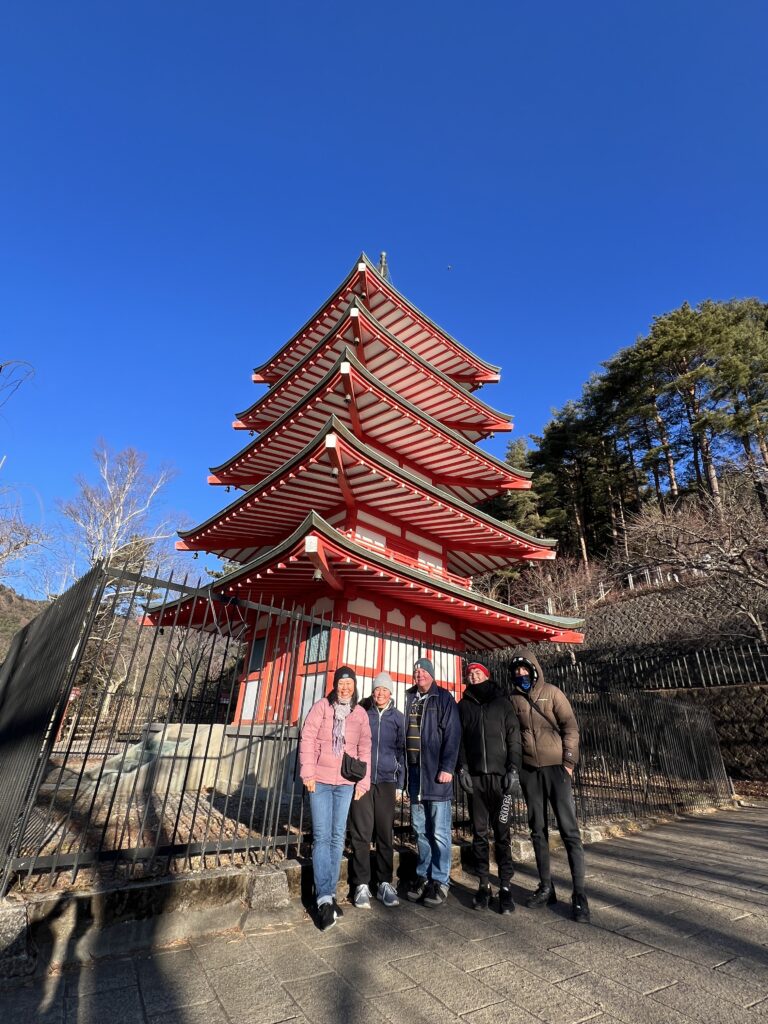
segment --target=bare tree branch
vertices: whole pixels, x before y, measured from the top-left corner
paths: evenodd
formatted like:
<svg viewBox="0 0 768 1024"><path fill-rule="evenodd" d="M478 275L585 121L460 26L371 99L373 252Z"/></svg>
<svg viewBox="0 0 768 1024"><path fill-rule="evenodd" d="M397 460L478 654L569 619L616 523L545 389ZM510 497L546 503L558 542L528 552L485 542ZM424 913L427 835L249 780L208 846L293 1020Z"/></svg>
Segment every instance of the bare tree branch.
<svg viewBox="0 0 768 1024"><path fill-rule="evenodd" d="M8 360L0 362L0 407L6 404L22 384L34 375L34 369L30 363L20 360Z"/></svg>
<svg viewBox="0 0 768 1024"><path fill-rule="evenodd" d="M602 563L596 561L593 566L588 566L580 559L560 557L555 560L540 562L529 562L509 573L489 573L474 578L473 585L475 589L495 599L517 607L528 607L534 611L563 616L581 616L604 596L600 589L603 572Z"/></svg>
<svg viewBox="0 0 768 1024"><path fill-rule="evenodd" d="M78 562L88 565L103 560L135 569L149 560L157 559L161 542L173 536L176 527L169 521L152 519L154 501L175 473L166 466L153 475L146 470L146 455L130 447L116 453L100 439L94 452L99 480L95 485L82 476L77 478L78 492L73 499L59 503L60 513L71 525L71 536Z"/></svg>
<svg viewBox="0 0 768 1024"><path fill-rule="evenodd" d="M733 473L723 480L718 503L707 495L692 496L665 514L656 504L648 504L628 523L626 563L620 565L621 571L641 572L645 570L676 573L680 586L706 586L719 595L725 606L741 611L754 626L761 639L766 639L765 609L768 604L768 524L751 483L744 474Z"/></svg>
<svg viewBox="0 0 768 1024"><path fill-rule="evenodd" d="M21 560L44 544L47 536L42 529L25 521L18 499L10 487L0 488L0 581L22 575L24 570Z"/></svg>

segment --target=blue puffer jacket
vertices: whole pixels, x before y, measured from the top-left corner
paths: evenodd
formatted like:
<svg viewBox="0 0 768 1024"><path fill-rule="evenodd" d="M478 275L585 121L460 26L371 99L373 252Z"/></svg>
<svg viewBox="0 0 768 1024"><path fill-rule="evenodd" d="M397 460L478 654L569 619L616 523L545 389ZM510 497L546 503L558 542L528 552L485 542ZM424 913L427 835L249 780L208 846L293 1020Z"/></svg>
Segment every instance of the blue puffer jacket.
<svg viewBox="0 0 768 1024"><path fill-rule="evenodd" d="M368 712L372 741L371 764L371 785L381 782L395 782L398 789L404 789L406 760L405 747L405 718L392 701L380 712L374 703L371 696L360 702L360 706Z"/></svg>
<svg viewBox="0 0 768 1024"><path fill-rule="evenodd" d="M454 774L457 762L461 738L461 727L458 706L451 693L433 682L426 698L421 721L420 793L415 795L420 801L444 801L453 799L453 782L437 783L438 772L444 771ZM411 705L417 693L416 685L406 690L406 724Z"/></svg>

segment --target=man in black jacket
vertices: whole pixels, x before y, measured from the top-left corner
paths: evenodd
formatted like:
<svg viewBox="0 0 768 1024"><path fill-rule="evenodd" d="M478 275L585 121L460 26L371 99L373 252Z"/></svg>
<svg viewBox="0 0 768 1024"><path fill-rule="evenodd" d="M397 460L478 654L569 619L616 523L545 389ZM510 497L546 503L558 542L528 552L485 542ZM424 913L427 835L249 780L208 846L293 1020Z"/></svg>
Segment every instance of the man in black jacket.
<svg viewBox="0 0 768 1024"><path fill-rule="evenodd" d="M505 795L521 795L518 773L521 765L521 743L518 719L512 704L495 685L486 666L474 661L467 666L468 684L458 705L462 729L462 740L459 758L459 782L468 794L473 833L473 852L480 885L472 903L476 910L488 909L491 897L489 878L489 830L493 829L500 886L499 893L499 913L510 914L515 908L510 889L513 867L509 821L499 821Z"/></svg>

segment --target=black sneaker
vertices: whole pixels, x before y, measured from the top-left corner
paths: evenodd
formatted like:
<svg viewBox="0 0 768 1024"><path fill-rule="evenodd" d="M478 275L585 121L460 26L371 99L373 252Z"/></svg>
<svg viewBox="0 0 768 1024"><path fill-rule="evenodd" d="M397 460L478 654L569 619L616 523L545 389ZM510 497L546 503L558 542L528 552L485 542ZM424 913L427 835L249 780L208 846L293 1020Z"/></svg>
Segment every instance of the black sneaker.
<svg viewBox="0 0 768 1024"><path fill-rule="evenodd" d="M336 922L336 913L332 903L326 902L319 906L317 913L318 925L320 930L324 931L334 926Z"/></svg>
<svg viewBox="0 0 768 1024"><path fill-rule="evenodd" d="M337 902L336 898L333 897L332 904L336 917L339 918L343 917L343 912L341 908Z"/></svg>
<svg viewBox="0 0 768 1024"><path fill-rule="evenodd" d="M424 895L424 905L434 908L444 905L447 901L449 888L447 884L430 881Z"/></svg>
<svg viewBox="0 0 768 1024"><path fill-rule="evenodd" d="M512 896L511 891L508 887L501 887L499 891L499 912L503 915L510 914L515 911L515 904Z"/></svg>
<svg viewBox="0 0 768 1024"><path fill-rule="evenodd" d="M591 917L587 898L585 894L574 892L572 899L572 916L573 920L579 923L590 923Z"/></svg>
<svg viewBox="0 0 768 1024"><path fill-rule="evenodd" d="M426 878L417 875L413 881L410 884L406 894L408 901L417 902L423 897L429 883Z"/></svg>
<svg viewBox="0 0 768 1024"><path fill-rule="evenodd" d="M536 890L526 901L526 907L533 909L537 909L547 905L551 905L557 902L555 888L552 882L541 882Z"/></svg>
<svg viewBox="0 0 768 1024"><path fill-rule="evenodd" d="M486 884L480 884L476 894L474 896L472 905L475 910L487 910L490 904L491 894L490 886Z"/></svg>

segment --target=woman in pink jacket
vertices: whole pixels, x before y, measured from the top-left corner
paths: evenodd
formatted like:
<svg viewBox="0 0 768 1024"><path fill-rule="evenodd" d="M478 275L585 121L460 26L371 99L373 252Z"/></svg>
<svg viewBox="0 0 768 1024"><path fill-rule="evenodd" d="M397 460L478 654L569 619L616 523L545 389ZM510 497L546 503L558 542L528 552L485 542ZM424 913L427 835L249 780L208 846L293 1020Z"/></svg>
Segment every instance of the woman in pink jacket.
<svg viewBox="0 0 768 1024"><path fill-rule="evenodd" d="M301 778L310 795L313 836L312 857L319 926L323 930L332 927L340 913L335 898L344 846L348 813L352 798L359 799L368 791L370 784L371 735L368 715L357 703L356 676L351 668L343 666L335 671L332 691L312 706L303 725L299 750ZM340 775L344 752L366 763L365 776L355 784Z"/></svg>

